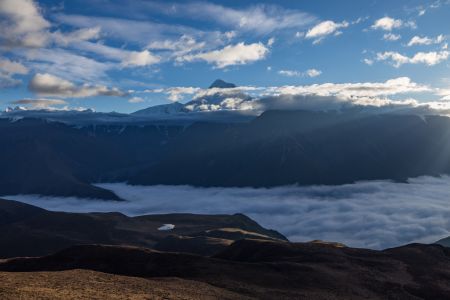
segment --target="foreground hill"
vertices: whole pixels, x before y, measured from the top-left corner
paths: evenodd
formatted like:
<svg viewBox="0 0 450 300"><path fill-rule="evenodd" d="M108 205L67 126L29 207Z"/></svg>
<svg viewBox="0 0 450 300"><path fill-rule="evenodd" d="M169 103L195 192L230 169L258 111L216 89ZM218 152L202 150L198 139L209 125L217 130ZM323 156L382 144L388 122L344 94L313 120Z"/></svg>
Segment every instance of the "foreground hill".
<svg viewBox="0 0 450 300"><path fill-rule="evenodd" d="M447 299L450 294L450 249L440 245L412 244L380 251L350 248L342 244L317 241L306 243L290 243L279 233L264 228L244 215L204 215L182 214L150 215L131 218L118 213L89 213L85 214L53 212L15 201L0 200L0 299L124 299L387 299Z"/></svg>
<svg viewBox="0 0 450 300"><path fill-rule="evenodd" d="M287 111L267 111L252 121L244 123L223 123L199 122L187 125L174 123L116 124L100 124L77 126L37 119L23 119L12 122L6 119L0 119L0 134L3 138L0 149L0 195L25 194L36 194L120 200L113 192L91 185L94 182L126 182L143 185L164 184L188 184L196 186L244 186L267 187L294 184L344 184L362 180L387 179L402 181L415 176L450 174L450 118L438 116L426 116L383 114L369 114L353 111L337 112Z"/></svg>
<svg viewBox="0 0 450 300"><path fill-rule="evenodd" d="M135 279L113 278L93 273L106 278L103 287L116 281L120 284L125 280L131 281L137 292L148 293L146 297L157 298L151 290L156 280L163 280L159 290L169 289L166 299L177 299L174 294L181 289L185 289L185 299L196 299L195 290L206 289L207 293L202 298L224 299L246 297L256 299L448 299L450 292L450 249L437 245L413 244L381 251L349 248L320 243L293 243L257 240L242 240L236 242L214 257L205 257L180 253L165 252L133 247L92 245L76 246L46 257L36 258L19 258L3 261L0 265L0 272L13 272L9 277L9 285L3 287L3 293L7 295L15 292L16 280L21 280L23 272L31 272L25 285L35 285L38 281L42 289L53 286L58 280L54 272L66 271L60 274L66 278L68 284L62 283L67 291L76 282L81 290L75 293L81 293L98 288L98 282L79 278L70 278L84 273L67 273L68 270L87 270L123 276L131 276ZM142 280L136 277L149 279L148 289L143 289ZM130 288L126 288L123 295L129 292ZM190 282L199 283L186 286Z"/></svg>
<svg viewBox="0 0 450 300"><path fill-rule="evenodd" d="M57 299L66 300L92 299L101 300L109 299L118 300L126 299L141 300L156 299L160 300L167 299L193 300L202 299L223 299L230 300L251 298L201 282L176 278L162 278L148 279L110 274L80 269L75 270L54 272L0 272L0 299L7 300L25 299L30 300L53 300Z"/></svg>
<svg viewBox="0 0 450 300"><path fill-rule="evenodd" d="M254 221L242 214L228 215L205 215L183 214L152 215L133 217L128 217L119 213L70 213L49 211L19 202L0 199L0 258L23 256L36 256L47 255L67 247L82 244L93 244L130 245L157 249L167 251L179 251L207 255L211 255L222 250L233 242L247 237L274 240L287 240L284 236L275 231L266 229L262 227ZM176 226L171 230L157 230L165 224L170 224Z"/></svg>

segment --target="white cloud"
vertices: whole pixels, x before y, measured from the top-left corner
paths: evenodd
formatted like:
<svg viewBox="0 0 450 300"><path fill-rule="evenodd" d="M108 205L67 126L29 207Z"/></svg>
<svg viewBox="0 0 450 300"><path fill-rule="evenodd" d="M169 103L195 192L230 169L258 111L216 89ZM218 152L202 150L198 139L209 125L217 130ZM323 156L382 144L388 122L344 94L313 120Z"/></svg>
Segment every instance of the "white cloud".
<svg viewBox="0 0 450 300"><path fill-rule="evenodd" d="M316 77L321 75L322 73L322 71L315 69L309 69L306 71L306 75L309 77Z"/></svg>
<svg viewBox="0 0 450 300"><path fill-rule="evenodd" d="M401 35L397 34L389 33L387 33L383 35L383 39L387 41L396 41L400 39L401 37Z"/></svg>
<svg viewBox="0 0 450 300"><path fill-rule="evenodd" d="M7 60L9 59L1 59L0 57L0 88L4 88L13 87L19 85L22 81L14 78L12 77L16 74L18 74L23 75L28 73L28 68L22 64L18 62Z"/></svg>
<svg viewBox="0 0 450 300"><path fill-rule="evenodd" d="M415 36L408 42L407 46L412 47L410 46L419 45L425 45L438 44L442 43L445 39L443 35L440 35L435 38Z"/></svg>
<svg viewBox="0 0 450 300"><path fill-rule="evenodd" d="M94 86L85 84L78 86L67 80L48 74L39 74L34 75L28 86L30 90L40 96L47 97L60 97L65 98L70 97L77 98L81 98L97 96L114 96L121 97L127 94L116 88L109 88L105 86L96 85Z"/></svg>
<svg viewBox="0 0 450 300"><path fill-rule="evenodd" d="M204 41L209 45L216 46L222 42L223 34L216 31L204 31L181 25L159 23L148 21L132 20L123 18L103 17L94 16L72 15L58 14L53 17L59 22L76 27L85 28L100 27L102 32L111 40L133 43L142 47L146 47L150 41L157 41L174 40L178 39L184 35Z"/></svg>
<svg viewBox="0 0 450 300"><path fill-rule="evenodd" d="M27 74L29 70L28 69L27 67L22 64L18 62L11 61L7 59L1 59L0 57L0 69L2 73L13 74Z"/></svg>
<svg viewBox="0 0 450 300"><path fill-rule="evenodd" d="M348 99L360 97L374 97L387 96L408 93L413 93L429 91L431 90L429 87L412 82L410 78L406 77L398 77L400 78L391 79L384 82L347 83L335 84L337 83L329 83L300 86L284 86L271 88L272 92L276 95L282 94L287 95L307 95L330 96L337 96Z"/></svg>
<svg viewBox="0 0 450 300"><path fill-rule="evenodd" d="M55 42L64 46L82 41L96 40L100 38L101 29L98 25L97 27L87 28L83 28L70 32L65 32L63 33L59 31L52 33L52 37Z"/></svg>
<svg viewBox="0 0 450 300"><path fill-rule="evenodd" d="M348 27L349 23L346 21L339 23L329 20L320 23L316 25L312 28L308 30L305 36L306 39L314 39L314 43L318 43L324 38L327 36L332 34L337 35L341 34L340 30L339 29Z"/></svg>
<svg viewBox="0 0 450 300"><path fill-rule="evenodd" d="M230 40L237 36L237 35L236 31L226 31L228 32L224 32L226 33L224 34L226 38Z"/></svg>
<svg viewBox="0 0 450 300"><path fill-rule="evenodd" d="M133 97L129 99L128 102L131 103L140 103L144 102L144 99L140 97Z"/></svg>
<svg viewBox="0 0 450 300"><path fill-rule="evenodd" d="M206 45L206 42L198 42L194 37L187 35L182 35L179 39L175 40L168 40L170 39L154 41L148 44L147 48L154 50L162 50L171 51L175 54L172 56L178 57L194 51L203 49ZM232 38L232 34L229 32L224 34L228 39Z"/></svg>
<svg viewBox="0 0 450 300"><path fill-rule="evenodd" d="M27 195L9 196L4 198L22 201L56 211L84 212L101 211L105 212L116 211L132 216L147 214L180 213L215 214L226 214L243 213L249 216L265 227L280 231L292 241L303 242L317 239L340 242L353 247L362 247L380 249L397 246L414 242L431 243L450 235L450 209L448 205L450 177L445 176L440 178L422 177L411 179L406 183L394 183L387 181L373 181L337 186L309 186L303 187L289 186L266 189L244 188L197 188L189 186L129 186L125 184L100 184L101 187L110 189L128 201L118 202L110 202L70 198L43 197Z"/></svg>
<svg viewBox="0 0 450 300"><path fill-rule="evenodd" d="M79 80L97 82L103 79L107 78L106 72L116 66L107 62L100 62L84 56L78 55L66 50L56 48L54 49L34 49L23 53L24 58L28 60L28 65L34 70L41 73L48 73L71 80L75 81Z"/></svg>
<svg viewBox="0 0 450 300"><path fill-rule="evenodd" d="M21 84L22 82L21 80L13 78L13 77L11 74L5 73L0 72L0 89L5 88L9 88L17 86Z"/></svg>
<svg viewBox="0 0 450 300"><path fill-rule="evenodd" d="M269 39L267 43L267 46L271 47L275 42L275 37L274 39L273 37Z"/></svg>
<svg viewBox="0 0 450 300"><path fill-rule="evenodd" d="M11 104L20 105L28 105L35 109L45 109L54 106L66 105L67 103L66 101L58 99L22 99L11 102Z"/></svg>
<svg viewBox="0 0 450 300"><path fill-rule="evenodd" d="M364 61L363 62L368 65L370 66L373 65L374 61L371 59L366 58L362 60Z"/></svg>
<svg viewBox="0 0 450 300"><path fill-rule="evenodd" d="M196 20L208 20L232 28L237 31L252 32L259 34L268 34L278 30L289 29L296 29L303 28L315 21L315 17L307 13L298 10L286 9L279 6L271 5L253 5L246 8L239 9L227 7L217 4L205 2L192 2L185 4L175 4L171 3L166 5L153 5L152 8L157 9L171 15L181 15L184 17L189 17Z"/></svg>
<svg viewBox="0 0 450 300"><path fill-rule="evenodd" d="M400 77L381 82L341 83L330 83L296 86L261 87L245 86L223 89L219 88L205 89L189 87L176 87L144 91L155 93L167 93L172 100L179 100L184 99L185 95L192 95L191 100L185 108L191 111L206 110L250 110L256 113L271 109L282 109L339 110L357 106L367 112L389 112L421 114L439 114L446 115L450 114L450 103L437 101L420 102L414 99L410 98L410 94L425 93L436 93L435 89L413 82L409 77ZM402 99L400 95L407 95L408 97ZM389 98L395 96L396 100Z"/></svg>
<svg viewBox="0 0 450 300"><path fill-rule="evenodd" d="M278 71L278 74L289 77L312 77L310 78L316 77L322 74L323 73L319 70L315 69L309 69L303 72L294 70L282 70Z"/></svg>
<svg viewBox="0 0 450 300"><path fill-rule="evenodd" d="M0 14L1 18L0 25L0 37L7 46L13 47L17 46L22 47L43 47L48 41L47 29L50 27L50 23L44 19L37 4L31 0L2 0L0 3Z"/></svg>
<svg viewBox="0 0 450 300"><path fill-rule="evenodd" d="M172 88L160 89L150 90L146 90L143 92L158 93L164 93L168 94L168 98L169 100L174 102L182 100L185 96L186 95L190 95L194 94L200 90L200 88L190 87L170 87Z"/></svg>
<svg viewBox="0 0 450 300"><path fill-rule="evenodd" d="M444 50L437 52L436 51L430 52L419 52L414 55L415 56L409 57L401 54L397 52L390 51L382 53L377 53L376 59L379 61L390 61L393 65L393 66L398 68L404 64L424 64L430 66L435 65L447 60L450 54L449 51Z"/></svg>
<svg viewBox="0 0 450 300"><path fill-rule="evenodd" d="M126 50L119 48L112 47L99 43L94 43L85 41L79 43L73 47L86 51L98 54L108 59L119 61L121 66L126 67L141 67L155 64L160 62L161 58L153 54L149 50L137 51L132 51Z"/></svg>
<svg viewBox="0 0 450 300"><path fill-rule="evenodd" d="M437 95L441 96L441 100L446 101L450 101L450 88L446 89L438 89L436 93Z"/></svg>
<svg viewBox="0 0 450 300"><path fill-rule="evenodd" d="M298 77L302 76L302 72L297 71L293 70L281 70L277 72L279 73L278 74L289 77Z"/></svg>
<svg viewBox="0 0 450 300"><path fill-rule="evenodd" d="M269 51L269 50L264 44L260 43L246 44L242 42L234 45L229 45L219 50L217 50L190 55L183 56L180 60L189 62L199 60L203 60L211 64L214 64L218 68L224 68L228 66L237 65L242 65L257 61L265 58Z"/></svg>
<svg viewBox="0 0 450 300"><path fill-rule="evenodd" d="M375 21L375 22L371 27L372 29L376 29L388 31L392 31L394 29L402 27L404 24L402 20L398 19L394 19L390 17L384 17Z"/></svg>
<svg viewBox="0 0 450 300"><path fill-rule="evenodd" d="M154 55L147 50L145 50L140 52L136 51L132 51L128 52L125 58L121 63L125 66L143 66L152 65L157 63L160 62L160 58Z"/></svg>

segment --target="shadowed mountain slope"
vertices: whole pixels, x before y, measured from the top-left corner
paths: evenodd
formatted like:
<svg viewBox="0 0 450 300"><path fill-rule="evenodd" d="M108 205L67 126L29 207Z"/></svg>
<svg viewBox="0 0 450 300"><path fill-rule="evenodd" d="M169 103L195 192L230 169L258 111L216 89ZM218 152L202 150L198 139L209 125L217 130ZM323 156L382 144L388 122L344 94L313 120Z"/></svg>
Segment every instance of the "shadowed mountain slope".
<svg viewBox="0 0 450 300"><path fill-rule="evenodd" d="M236 231L248 231L250 235L256 236L260 235L264 238L286 240L284 236L275 231L266 229L244 215L240 214L230 215L205 215L183 214L151 215L135 217L128 217L119 213L70 213L49 211L15 201L0 200L0 258L20 256L37 256L46 255L73 245L86 244L94 244L129 245L151 248L155 247L162 250L181 251L209 255L216 253L236 240L244 238L246 236L213 235L209 236L209 231L218 231L222 228L231 228ZM175 228L167 231L157 230L164 224L174 224Z"/></svg>
<svg viewBox="0 0 450 300"><path fill-rule="evenodd" d="M305 185L326 184L333 185L350 183L363 180L386 179L402 181L415 176L450 174L450 118L438 116L426 116L382 114L378 115L353 112L267 111L249 123L220 123L198 122L188 125L184 124L101 124L86 126L76 126L36 119L24 119L14 122L4 119L0 119L0 133L3 138L0 144L0 195L23 194L35 194L120 200L113 192L92 185L93 182L127 182L131 184L148 185L158 184L231 187L236 186L270 187L294 184Z"/></svg>
<svg viewBox="0 0 450 300"><path fill-rule="evenodd" d="M7 260L0 264L0 271L17 272L55 271L81 269L145 278L176 277L204 283L235 293L260 299L291 299L295 298L320 299L447 299L450 292L450 249L437 245L429 245L413 244L381 251L349 248L315 243L293 243L256 240L241 240L236 242L215 257L211 258L179 253L169 253L139 248L95 245L76 246L43 258L20 258Z"/></svg>

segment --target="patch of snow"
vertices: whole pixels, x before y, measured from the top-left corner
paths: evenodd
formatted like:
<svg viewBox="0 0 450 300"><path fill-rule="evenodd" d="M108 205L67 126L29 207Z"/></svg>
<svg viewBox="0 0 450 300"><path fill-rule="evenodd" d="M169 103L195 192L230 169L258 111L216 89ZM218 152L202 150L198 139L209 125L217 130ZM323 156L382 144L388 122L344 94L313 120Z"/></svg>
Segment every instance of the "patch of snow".
<svg viewBox="0 0 450 300"><path fill-rule="evenodd" d="M167 231L172 230L176 227L175 226L174 224L163 224L162 226L157 229L160 231Z"/></svg>

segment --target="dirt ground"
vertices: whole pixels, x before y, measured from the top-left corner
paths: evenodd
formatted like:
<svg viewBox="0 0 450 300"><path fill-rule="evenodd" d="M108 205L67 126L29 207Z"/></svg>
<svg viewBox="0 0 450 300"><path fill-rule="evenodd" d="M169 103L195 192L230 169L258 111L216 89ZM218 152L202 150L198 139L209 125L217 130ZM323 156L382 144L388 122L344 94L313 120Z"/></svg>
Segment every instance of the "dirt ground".
<svg viewBox="0 0 450 300"><path fill-rule="evenodd" d="M0 299L6 300L45 299L126 299L134 300L152 299L248 299L229 291L209 285L205 283L176 278L146 279L108 274L104 273L85 270L69 270L71 271L49 272L0 272Z"/></svg>

